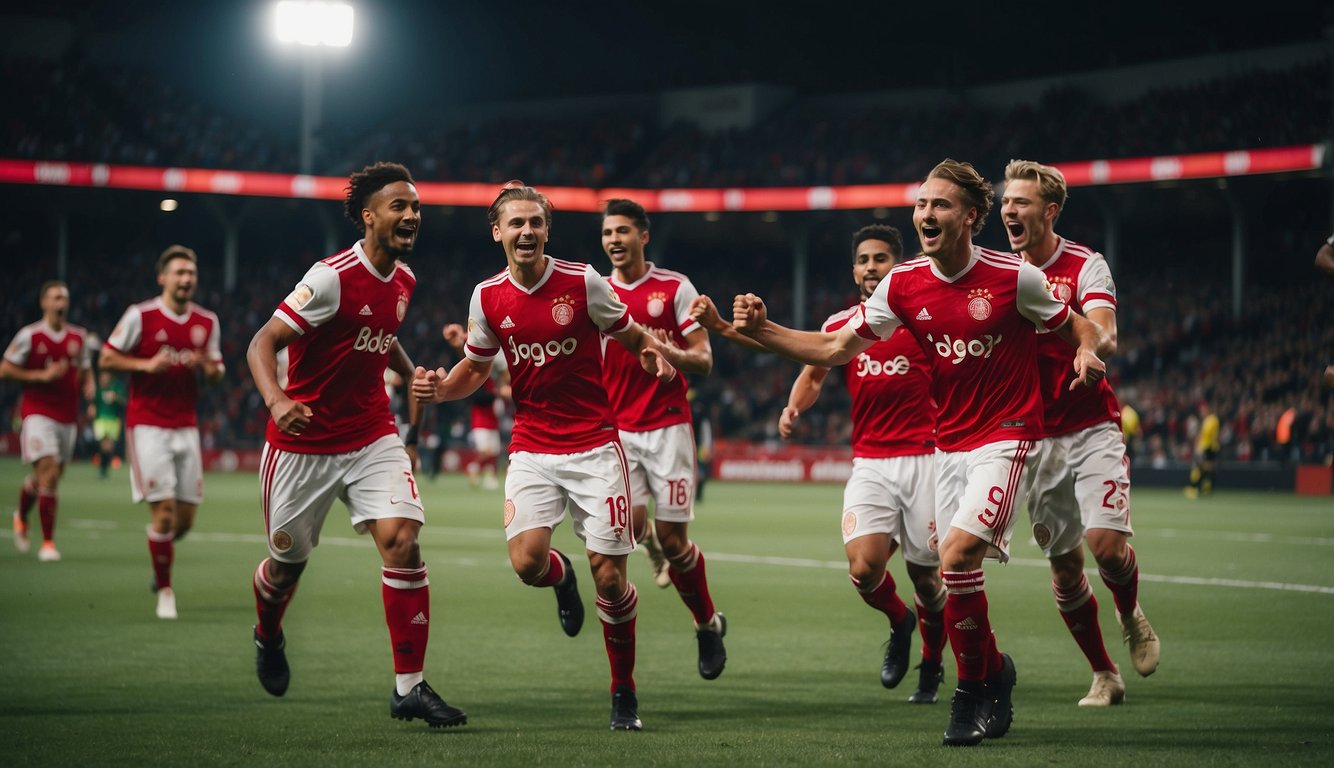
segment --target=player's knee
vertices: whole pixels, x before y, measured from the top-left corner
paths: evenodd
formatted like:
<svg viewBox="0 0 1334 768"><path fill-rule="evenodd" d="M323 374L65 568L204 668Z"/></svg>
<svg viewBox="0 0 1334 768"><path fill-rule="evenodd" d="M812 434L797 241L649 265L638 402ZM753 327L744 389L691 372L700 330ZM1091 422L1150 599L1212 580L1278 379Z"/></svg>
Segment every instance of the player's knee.
<svg viewBox="0 0 1334 768"><path fill-rule="evenodd" d="M1126 558L1128 549L1127 538L1124 534L1118 531L1096 529L1089 531L1087 539L1089 547L1099 567L1105 570L1114 570L1123 565Z"/></svg>

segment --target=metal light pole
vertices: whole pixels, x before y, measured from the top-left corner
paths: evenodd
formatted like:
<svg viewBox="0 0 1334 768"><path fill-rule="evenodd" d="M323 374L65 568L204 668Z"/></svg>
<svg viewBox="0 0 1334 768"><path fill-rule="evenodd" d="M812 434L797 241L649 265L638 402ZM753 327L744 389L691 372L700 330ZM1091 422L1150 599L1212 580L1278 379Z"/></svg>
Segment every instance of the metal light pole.
<svg viewBox="0 0 1334 768"><path fill-rule="evenodd" d="M321 119L322 77L322 56L316 48L329 47L342 48L350 45L353 31L353 7L345 3L289 0L276 3L274 15L276 37L282 43L302 46L302 99L300 140L299 145L300 173L313 174Z"/></svg>

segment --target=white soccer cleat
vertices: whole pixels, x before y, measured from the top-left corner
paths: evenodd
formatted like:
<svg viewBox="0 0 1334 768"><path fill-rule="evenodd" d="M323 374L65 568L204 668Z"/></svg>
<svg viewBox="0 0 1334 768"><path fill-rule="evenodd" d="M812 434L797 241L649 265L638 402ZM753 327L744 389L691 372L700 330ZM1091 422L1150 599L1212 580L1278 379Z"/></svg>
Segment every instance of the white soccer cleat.
<svg viewBox="0 0 1334 768"><path fill-rule="evenodd" d="M1116 615L1120 625L1124 642L1128 645L1132 662L1137 672L1144 677L1151 675L1158 667L1160 656L1160 642L1140 606L1136 604L1133 613L1128 616Z"/></svg>
<svg viewBox="0 0 1334 768"><path fill-rule="evenodd" d="M1123 703L1125 696L1125 684L1117 669L1094 672L1092 685L1087 695L1078 702L1078 707L1106 707Z"/></svg>
<svg viewBox="0 0 1334 768"><path fill-rule="evenodd" d="M656 585L661 588L665 588L671 585L671 580L669 571L670 565L662 549L654 528L650 522L647 536L641 542L650 560L654 574L654 580Z"/></svg>
<svg viewBox="0 0 1334 768"><path fill-rule="evenodd" d="M157 595L157 603L156 614L159 619L174 620L178 618L174 593L171 587L163 587L158 590Z"/></svg>
<svg viewBox="0 0 1334 768"><path fill-rule="evenodd" d="M28 526L23 520L19 512L16 509L13 514L13 527L14 545L17 551L22 554L26 554L30 549L30 541L28 533Z"/></svg>
<svg viewBox="0 0 1334 768"><path fill-rule="evenodd" d="M38 556L39 561L44 562L57 562L61 560L61 555L52 542L44 542L39 549Z"/></svg>

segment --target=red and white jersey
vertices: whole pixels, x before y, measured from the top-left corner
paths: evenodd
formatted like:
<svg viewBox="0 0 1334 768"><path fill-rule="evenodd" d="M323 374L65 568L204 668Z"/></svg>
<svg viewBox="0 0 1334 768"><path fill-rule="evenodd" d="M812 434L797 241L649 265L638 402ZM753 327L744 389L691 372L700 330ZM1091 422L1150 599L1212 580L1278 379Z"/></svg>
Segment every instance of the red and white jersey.
<svg viewBox="0 0 1334 768"><path fill-rule="evenodd" d="M472 397L470 403L470 429L499 430L499 417L496 412L497 386L494 376L484 381L482 386Z"/></svg>
<svg viewBox="0 0 1334 768"><path fill-rule="evenodd" d="M907 327L931 362L931 387L937 407L937 441L942 451L965 451L1000 441L1042 438L1042 406L1036 362L1037 330L1053 330L1067 322L1070 309L1051 294L1041 271L1016 256L974 246L969 264L952 278L939 274L930 258L919 258L894 267L848 325L870 340L887 338L900 324Z"/></svg>
<svg viewBox="0 0 1334 768"><path fill-rule="evenodd" d="M531 290L515 282L507 269L477 285L471 297L466 355L473 360L486 362L503 353L510 372L514 419L509 451L557 454L584 452L619 439L603 380L602 333L616 333L629 328L633 321L626 306L617 299L609 282L588 265L547 257L545 274Z"/></svg>
<svg viewBox="0 0 1334 768"><path fill-rule="evenodd" d="M219 320L213 312L190 302L183 314L177 315L157 297L131 306L126 310L105 344L123 355L149 359L165 348L175 357L170 367L157 374L131 373L125 420L128 427L144 425L175 429L196 426L198 383L195 369L186 367L182 361L192 354L203 356L212 361L221 362Z"/></svg>
<svg viewBox="0 0 1334 768"><path fill-rule="evenodd" d="M406 265L397 261L388 276L376 272L359 243L312 266L273 314L301 335L288 346L287 396L308 406L313 413L308 426L299 437L283 434L270 419L266 433L267 443L284 451L314 454L349 453L397 432L385 380L388 357L416 284L416 277Z"/></svg>
<svg viewBox="0 0 1334 768"><path fill-rule="evenodd" d="M604 381L619 429L636 432L649 431L692 421L690 407L686 395L688 388L684 375L679 375L669 382L660 381L641 366L638 357L615 340L605 339ZM621 283L612 275L609 279L618 299L628 307L631 316L644 327L663 329L680 348L687 347L685 335L701 327L690 315L689 308L698 293L689 279L681 273L659 268L649 262L647 273L632 284Z"/></svg>
<svg viewBox="0 0 1334 768"><path fill-rule="evenodd" d="M1047 335L1038 338L1039 369L1044 407L1044 426L1047 436L1058 436L1073 433L1102 422L1111 421L1120 425L1120 405L1110 385L1104 377L1095 387L1077 387L1072 391L1069 386L1075 377L1073 362L1076 350L1061 338ZM1047 263L1039 266L1045 275L1055 297L1068 305L1073 311L1086 315L1089 310L1097 308L1117 309L1116 290L1108 265L1102 255L1085 246L1060 238L1056 251Z"/></svg>
<svg viewBox="0 0 1334 768"><path fill-rule="evenodd" d="M934 453L936 413L930 388L929 360L908 329L900 326L885 340L879 340L841 368L851 400L853 456L860 458L886 458ZM860 313L859 304L831 315L822 326L823 332L835 332Z"/></svg>
<svg viewBox="0 0 1334 768"><path fill-rule="evenodd" d="M66 424L76 423L78 419L79 389L80 372L90 367L90 358L87 342L87 331L81 327L66 323L60 331L54 330L43 320L21 328L7 347L3 357L13 365L28 370L42 370L50 363L63 360L69 363L65 374L51 383L24 383L20 409L20 416L41 415Z"/></svg>

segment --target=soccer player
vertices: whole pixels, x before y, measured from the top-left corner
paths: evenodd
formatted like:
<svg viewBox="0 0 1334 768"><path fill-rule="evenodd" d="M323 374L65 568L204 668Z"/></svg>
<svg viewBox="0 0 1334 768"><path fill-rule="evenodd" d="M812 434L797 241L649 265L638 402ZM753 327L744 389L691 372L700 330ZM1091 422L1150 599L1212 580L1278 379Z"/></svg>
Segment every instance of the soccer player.
<svg viewBox="0 0 1334 768"><path fill-rule="evenodd" d="M93 386L86 330L66 321L70 298L65 282L52 280L43 284L38 291L42 320L21 328L10 342L0 363L0 379L19 381L23 387L20 409L22 422L20 440L22 460L33 467L22 483L18 506L13 515L14 546L22 554L30 550L28 519L34 504L38 510L43 540L38 552L40 562L55 562L62 559L54 540L58 501L58 486L65 465L72 457L76 439L80 392L91 400Z"/></svg>
<svg viewBox="0 0 1334 768"><path fill-rule="evenodd" d="M582 628L584 611L570 559L550 545L553 532L569 507L576 535L584 541L597 595L596 605L611 670L611 730L641 730L635 684L637 592L626 572L627 555L636 548L630 519L629 470L602 380L604 332L640 355L641 365L665 379L676 375L656 341L632 318L607 281L589 265L556 259L543 253L551 225L551 206L545 195L517 180L507 183L487 211L493 239L502 245L508 268L475 286L470 302L466 358L448 371L417 369L412 393L426 403L461 399L475 392L489 378L495 356L506 354L515 411L505 486L504 519L510 560L518 577L529 586L554 588L562 630L573 638Z"/></svg>
<svg viewBox="0 0 1334 768"><path fill-rule="evenodd" d="M1196 499L1210 495L1212 491L1217 458L1221 448L1219 436L1220 432L1220 421L1208 401L1199 401L1197 408L1200 419L1199 428L1195 445L1194 460L1190 473L1188 486L1183 491L1188 498Z"/></svg>
<svg viewBox="0 0 1334 768"><path fill-rule="evenodd" d="M198 257L191 248L172 244L157 259L157 281L162 289L160 296L128 307L102 348L98 366L105 371L130 373L129 393L126 411L126 445L131 467L132 499L149 505L150 515L147 537L157 596L156 614L161 620L178 618L172 579L175 545L190 530L203 497L203 474L200 439L197 423L198 373L208 382L219 382L226 372L220 349L220 329L217 315L191 301L198 287Z"/></svg>
<svg viewBox="0 0 1334 768"><path fill-rule="evenodd" d="M420 403L410 397L407 436L400 437L384 381L387 367L409 381L414 369L396 336L417 283L405 260L412 253L421 223L419 196L409 170L396 163L380 162L349 175L344 212L364 236L350 247L311 266L251 341L246 357L256 385L270 413L259 476L269 556L256 567L252 581L258 621L254 629L257 676L266 692L282 697L291 681L281 622L335 499L343 501L355 531L370 534L382 559L381 591L396 677L388 708L392 717L409 721L421 717L431 728L466 724L466 713L447 704L424 679L423 668L430 628L429 578L418 540L425 513L414 474L416 431L421 415ZM278 350L288 349L287 388L278 386Z"/></svg>
<svg viewBox="0 0 1334 768"><path fill-rule="evenodd" d="M935 527L935 413L931 400L928 358L906 327L900 327L883 340L878 340L841 369L851 399L853 468L843 494L842 531L852 584L866 604L887 616L891 629L880 673L882 686L895 689L908 671L913 625L920 626L923 640L917 690L908 698L911 703L935 703L943 676L942 653L946 639L943 613L947 594L941 579ZM858 229L852 237L853 276L863 304L895 265L904 262L903 238L895 227L875 223ZM814 405L829 374L827 367L806 365L798 376L778 422L781 437L790 438L800 414ZM914 586L915 614L900 598L886 564L896 546L902 550L907 572ZM856 305L831 315L822 325L822 332L836 332L861 311Z"/></svg>
<svg viewBox="0 0 1334 768"><path fill-rule="evenodd" d="M497 411L498 405L510 400L510 388L507 369L502 365L493 368L493 373L470 398L469 406L471 443L477 454L476 460L468 464L466 469L470 484L475 488L479 486L487 490L499 489L497 466L501 445L500 425ZM468 333L461 324L451 323L444 327L442 333L446 341L461 358L465 356L464 347Z"/></svg>
<svg viewBox="0 0 1334 768"><path fill-rule="evenodd" d="M113 464L119 467L119 458L117 454L117 445L122 433L126 394L123 378L108 371L100 371L96 379L97 383L94 401L89 404L89 414L92 419L94 437L97 441L99 477L103 479L109 478L109 471Z"/></svg>
<svg viewBox="0 0 1334 768"><path fill-rule="evenodd" d="M1082 707L1106 707L1123 702L1126 688L1118 667L1108 656L1098 618L1098 603L1084 571L1085 540L1116 603L1118 620L1136 670L1144 677L1154 672L1158 664L1160 643L1138 603L1139 573L1135 552L1127 540L1132 536L1129 473L1121 407L1106 378L1093 387L1070 387L1074 350L1059 338L1047 334L1038 338L1038 367L1042 390L1044 437L1027 490L1033 536L1050 561L1056 604L1069 631L1090 664L1094 676L1089 693L1077 703ZM1043 272L1056 297L1099 327L1102 341L1096 351L1101 359L1115 353L1117 340L1116 288L1105 259L1092 249L1059 236L1053 229L1067 198L1065 178L1058 169L1028 160L1014 160L1007 164L1000 213L1013 251Z"/></svg>
<svg viewBox="0 0 1334 768"><path fill-rule="evenodd" d="M1097 384L1106 368L1094 352L1101 336L1096 326L1074 313L1047 290L1041 272L1017 257L974 246L971 238L980 232L995 198L990 184L969 164L946 159L933 168L918 191L912 218L925 256L895 267L844 326L834 332L800 332L769 321L763 300L751 293L734 297L734 327L781 355L805 364L826 367L845 364L904 325L931 359L931 390L937 405L936 530L945 532L938 548L947 595L944 611L947 632L959 672L944 745L969 747L1006 734L1012 721L1012 692L1017 678L1012 658L1000 652L990 624L982 564L985 556L1007 561L1015 511L1023 502L1023 476L1041 436L1042 405L1036 369L1036 340L1039 328L1054 332L1078 347L1074 360L1077 384Z"/></svg>
<svg viewBox="0 0 1334 768"><path fill-rule="evenodd" d="M629 467L633 522L638 539L648 530L648 499L654 500L653 532L667 565L667 576L693 617L698 650L698 672L706 680L714 680L723 672L727 656L723 640L727 630L727 618L715 609L707 580L705 556L687 533L694 514L697 451L685 376L664 382L658 381L625 346L608 344L602 373ZM658 267L644 257L650 238L650 221L642 204L619 197L605 203L600 242L613 267L609 279L616 295L640 325L655 332L660 340L679 350L671 364L683 373L708 375L713 361L708 331L691 316L691 306L698 293L687 275Z"/></svg>

